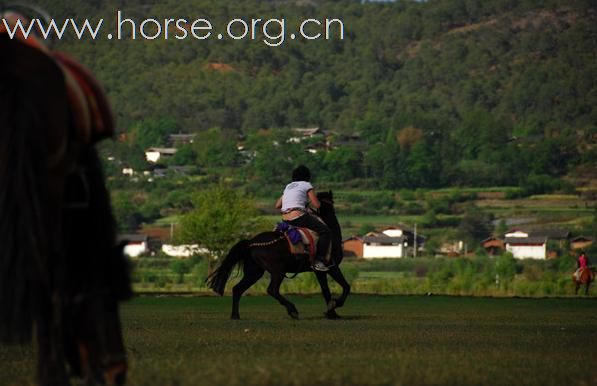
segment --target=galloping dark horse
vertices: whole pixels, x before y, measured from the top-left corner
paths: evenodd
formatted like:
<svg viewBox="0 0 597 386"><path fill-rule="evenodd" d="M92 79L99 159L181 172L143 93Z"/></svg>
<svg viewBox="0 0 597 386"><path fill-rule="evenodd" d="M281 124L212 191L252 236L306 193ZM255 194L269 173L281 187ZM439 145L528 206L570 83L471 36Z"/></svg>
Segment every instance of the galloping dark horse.
<svg viewBox="0 0 597 386"><path fill-rule="evenodd" d="M234 245L219 267L212 274L208 279L208 285L216 292L223 296L226 283L234 267L238 264L243 265L243 277L233 289L232 319L240 319L239 302L242 294L262 277L266 270L270 273L271 279L267 292L284 306L291 317L297 319L299 314L294 304L280 294L280 286L287 273L298 273L312 270L307 258L294 256L290 252L288 242L281 232L264 232L249 240L243 240ZM343 305L350 291L350 286L340 270L339 266L343 258L341 229L335 214L332 192L321 192L317 195L321 205L318 212L321 218L328 226L332 234L331 245L331 256L334 266L327 272L315 272L327 305L326 317L333 319L338 317L335 309ZM343 288L341 296L333 300L327 281L327 273Z"/></svg>
<svg viewBox="0 0 597 386"><path fill-rule="evenodd" d="M69 373L84 378L87 385L100 384L124 384L127 364L120 323L118 302L131 296L128 268L120 247L116 246L115 224L99 160L94 145L95 141L113 131L112 117L89 74L75 62L48 50L31 38L11 38L0 30L0 343L23 344L31 341L34 334L37 347L37 380L40 385L69 385ZM1 15L9 20L15 20L15 14Z"/></svg>
<svg viewBox="0 0 597 386"><path fill-rule="evenodd" d="M575 294L578 294L578 290L579 290L581 286L585 285L585 295L588 295L589 288L591 283L595 280L595 269L591 267L583 267L577 276L573 274L573 281L575 285Z"/></svg>

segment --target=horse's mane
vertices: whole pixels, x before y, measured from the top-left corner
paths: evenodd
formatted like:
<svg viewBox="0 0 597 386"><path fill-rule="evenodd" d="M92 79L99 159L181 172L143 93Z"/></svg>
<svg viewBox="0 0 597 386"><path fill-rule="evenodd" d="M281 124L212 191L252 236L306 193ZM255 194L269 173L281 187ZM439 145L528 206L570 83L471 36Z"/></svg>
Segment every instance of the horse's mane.
<svg viewBox="0 0 597 386"><path fill-rule="evenodd" d="M54 246L48 231L50 225L45 206L49 200L47 130L42 107L48 95L42 91L64 83L59 68L34 50L7 38L4 34L0 34L0 46L4 52L0 63L0 149L0 342L22 342L30 339L34 317L35 287L50 285L50 252ZM38 71L25 75L22 68L24 60L28 65L37 67ZM60 99L60 94L53 94L51 98Z"/></svg>
<svg viewBox="0 0 597 386"><path fill-rule="evenodd" d="M333 193L332 191L322 191L317 193L317 196L320 201L321 205L319 209L319 214L329 228L332 233L331 243L332 249L332 257L338 265L343 259L342 240L341 227L337 219L335 212Z"/></svg>

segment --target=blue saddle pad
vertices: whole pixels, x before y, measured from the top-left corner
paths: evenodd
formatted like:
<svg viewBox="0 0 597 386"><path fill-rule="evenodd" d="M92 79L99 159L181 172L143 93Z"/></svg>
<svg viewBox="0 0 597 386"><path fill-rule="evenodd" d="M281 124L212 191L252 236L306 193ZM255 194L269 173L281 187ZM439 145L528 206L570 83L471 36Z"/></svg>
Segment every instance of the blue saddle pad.
<svg viewBox="0 0 597 386"><path fill-rule="evenodd" d="M278 231L286 234L290 240L292 244L296 244L303 240L300 233L298 229L292 226L285 222L279 222L276 227L276 231Z"/></svg>

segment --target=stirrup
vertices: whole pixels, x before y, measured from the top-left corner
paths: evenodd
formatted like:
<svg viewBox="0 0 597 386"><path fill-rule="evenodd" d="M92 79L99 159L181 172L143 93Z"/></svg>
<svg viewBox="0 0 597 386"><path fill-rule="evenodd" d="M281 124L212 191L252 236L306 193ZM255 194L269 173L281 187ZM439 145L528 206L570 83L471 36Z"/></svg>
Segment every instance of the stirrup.
<svg viewBox="0 0 597 386"><path fill-rule="evenodd" d="M325 266L326 265L322 262L320 261L316 261L311 267L315 270L323 272L329 271L329 268Z"/></svg>

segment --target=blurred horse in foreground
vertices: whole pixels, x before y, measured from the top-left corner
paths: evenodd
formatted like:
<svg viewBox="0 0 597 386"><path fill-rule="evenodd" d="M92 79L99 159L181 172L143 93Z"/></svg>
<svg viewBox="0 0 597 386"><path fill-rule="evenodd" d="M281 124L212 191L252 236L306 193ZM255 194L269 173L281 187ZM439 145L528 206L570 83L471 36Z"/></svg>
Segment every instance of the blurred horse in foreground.
<svg viewBox="0 0 597 386"><path fill-rule="evenodd" d="M109 198L95 145L98 140L112 135L114 131L113 115L102 90L91 73L66 55L50 51L34 37L10 36L4 24L0 22L0 344L25 344L33 340L36 344L37 364L35 368L39 385L70 385L70 375L82 377L86 385L103 384L125 384L127 361L121 331L118 302L132 297L128 267L120 246L116 246L116 229ZM12 11L0 15L10 25L24 18Z"/></svg>

